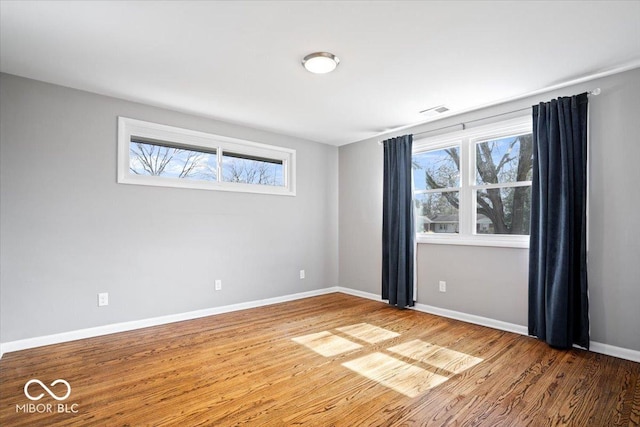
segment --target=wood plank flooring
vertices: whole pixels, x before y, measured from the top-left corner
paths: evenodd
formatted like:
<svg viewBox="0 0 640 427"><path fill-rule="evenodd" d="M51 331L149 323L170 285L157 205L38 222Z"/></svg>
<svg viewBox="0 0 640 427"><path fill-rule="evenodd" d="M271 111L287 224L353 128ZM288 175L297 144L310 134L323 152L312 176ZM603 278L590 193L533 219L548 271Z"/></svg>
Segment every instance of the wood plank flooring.
<svg viewBox="0 0 640 427"><path fill-rule="evenodd" d="M0 363L0 425L6 426L430 426L640 426L640 364L581 350L558 351L535 339L413 311L395 309L385 304L342 294L331 294L317 297L172 324L5 354ZM26 390L31 397L44 396L39 400L29 400L25 394L25 383L36 378L51 390L51 395L38 383L30 383ZM49 386L55 379L65 379L72 389L69 398L58 401L68 390L63 383Z"/></svg>

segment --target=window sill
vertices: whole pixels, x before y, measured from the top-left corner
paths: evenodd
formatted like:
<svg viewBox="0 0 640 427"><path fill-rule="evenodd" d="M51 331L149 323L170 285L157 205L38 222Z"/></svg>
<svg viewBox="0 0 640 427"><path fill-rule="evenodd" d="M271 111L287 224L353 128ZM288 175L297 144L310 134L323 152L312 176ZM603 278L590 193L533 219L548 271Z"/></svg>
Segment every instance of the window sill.
<svg viewBox="0 0 640 427"><path fill-rule="evenodd" d="M417 234L416 238L416 242L420 244L438 244L453 245L476 246L500 247L529 249L529 236L481 236L475 235L471 236L449 235Z"/></svg>

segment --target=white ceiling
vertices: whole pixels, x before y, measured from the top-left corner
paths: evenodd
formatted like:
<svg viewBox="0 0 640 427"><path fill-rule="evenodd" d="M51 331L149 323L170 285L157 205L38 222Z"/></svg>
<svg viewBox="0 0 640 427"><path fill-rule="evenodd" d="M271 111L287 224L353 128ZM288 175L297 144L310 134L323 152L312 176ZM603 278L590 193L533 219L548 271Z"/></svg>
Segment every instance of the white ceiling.
<svg viewBox="0 0 640 427"><path fill-rule="evenodd" d="M427 121L418 111L445 103L453 114L610 71L640 66L640 1L302 1L0 1L0 68L3 72L217 119L338 146L379 135L392 129ZM304 70L299 61L313 51L331 51L342 60L335 73L316 76Z"/></svg>

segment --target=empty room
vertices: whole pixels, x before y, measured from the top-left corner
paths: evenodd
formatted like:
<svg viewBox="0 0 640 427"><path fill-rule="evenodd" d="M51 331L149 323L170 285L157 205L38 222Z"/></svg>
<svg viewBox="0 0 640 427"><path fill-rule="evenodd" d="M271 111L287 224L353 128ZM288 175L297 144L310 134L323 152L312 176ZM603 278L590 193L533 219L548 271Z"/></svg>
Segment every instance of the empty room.
<svg viewBox="0 0 640 427"><path fill-rule="evenodd" d="M640 147L640 1L0 1L0 426L640 426L640 405Z"/></svg>

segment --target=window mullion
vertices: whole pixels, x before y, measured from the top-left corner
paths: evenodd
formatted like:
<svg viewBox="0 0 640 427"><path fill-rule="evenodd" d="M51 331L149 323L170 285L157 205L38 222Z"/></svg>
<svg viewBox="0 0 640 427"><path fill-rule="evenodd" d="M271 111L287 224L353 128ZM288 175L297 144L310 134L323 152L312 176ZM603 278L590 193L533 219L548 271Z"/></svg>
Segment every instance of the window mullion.
<svg viewBox="0 0 640 427"><path fill-rule="evenodd" d="M521 187L531 186L533 181L516 181L514 182L507 182L492 184L473 185L472 187L477 190L498 189L504 188Z"/></svg>
<svg viewBox="0 0 640 427"><path fill-rule="evenodd" d="M461 157L460 161L461 165L461 182L459 210L460 229L460 233L467 235L472 233L473 214L472 205L472 190L470 186L473 175L471 150L470 149L471 144L468 138L464 138L461 143Z"/></svg>
<svg viewBox="0 0 640 427"><path fill-rule="evenodd" d="M450 192L459 192L461 188L462 187L448 187L444 188L430 189L418 190L414 190L414 194L418 195L419 194L443 193Z"/></svg>
<svg viewBox="0 0 640 427"><path fill-rule="evenodd" d="M223 173L222 164L223 154L223 150L222 146L219 145L217 148L217 157L216 161L217 173L217 181L221 183L222 182L224 181L222 174Z"/></svg>

